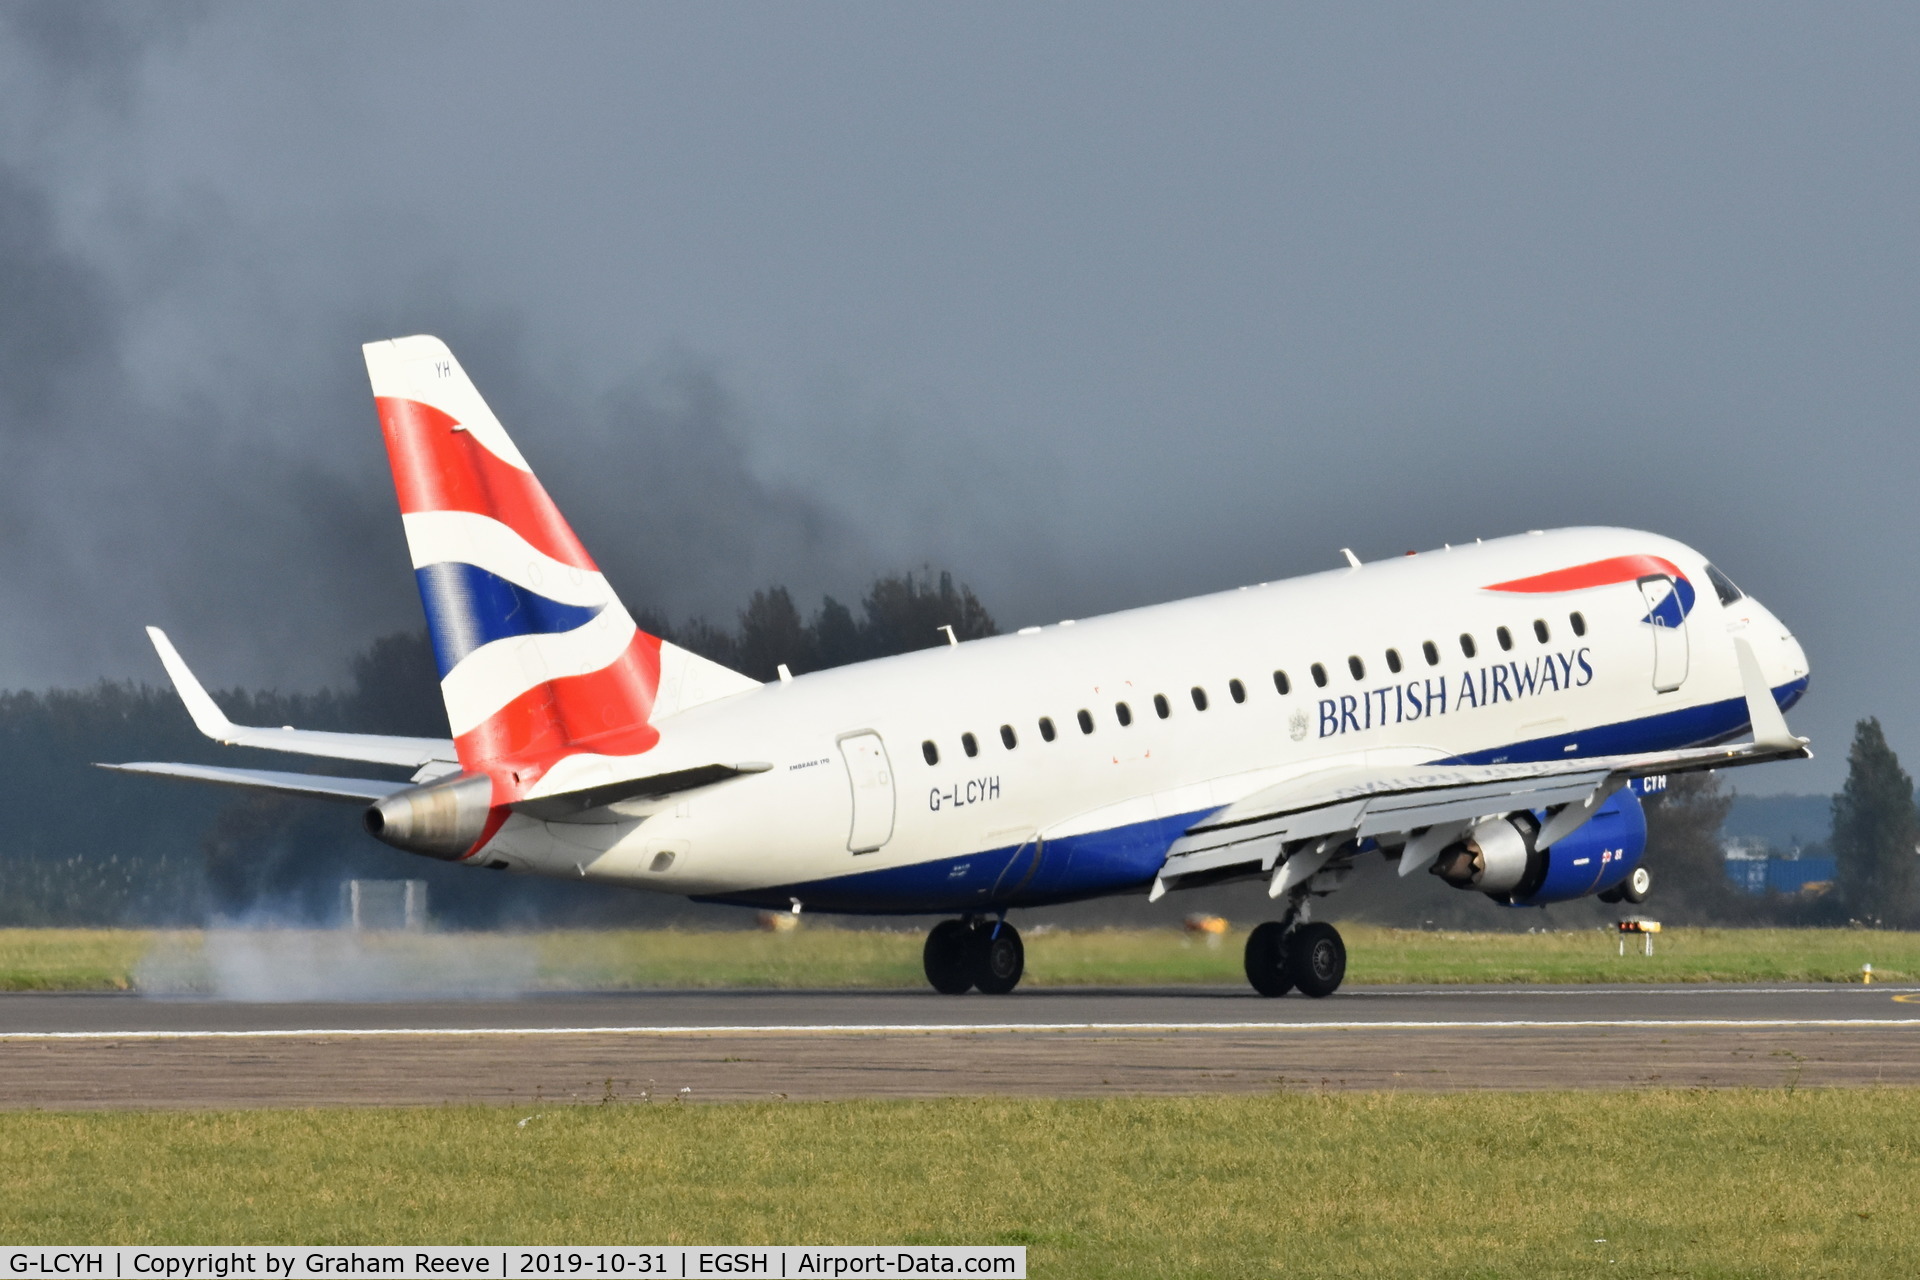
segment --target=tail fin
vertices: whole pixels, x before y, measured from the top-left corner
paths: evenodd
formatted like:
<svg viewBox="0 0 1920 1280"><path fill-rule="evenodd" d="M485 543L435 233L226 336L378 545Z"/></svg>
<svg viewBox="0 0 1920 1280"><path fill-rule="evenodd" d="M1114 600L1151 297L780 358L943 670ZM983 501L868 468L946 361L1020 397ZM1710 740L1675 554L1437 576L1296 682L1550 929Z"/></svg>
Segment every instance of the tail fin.
<svg viewBox="0 0 1920 1280"><path fill-rule="evenodd" d="M468 771L512 771L523 786L567 754L633 755L650 749L660 738L654 722L688 706L757 686L756 682L641 632L445 344L435 337L417 336L367 344L363 347L460 762Z"/></svg>

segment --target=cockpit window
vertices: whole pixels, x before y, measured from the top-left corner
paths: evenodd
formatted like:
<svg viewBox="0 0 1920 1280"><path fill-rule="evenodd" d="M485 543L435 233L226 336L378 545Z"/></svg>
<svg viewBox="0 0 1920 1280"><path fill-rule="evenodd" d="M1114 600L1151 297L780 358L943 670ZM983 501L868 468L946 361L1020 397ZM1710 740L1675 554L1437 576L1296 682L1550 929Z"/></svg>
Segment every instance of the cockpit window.
<svg viewBox="0 0 1920 1280"><path fill-rule="evenodd" d="M1706 573L1715 590L1722 605L1731 605L1743 597L1744 593L1725 573L1709 563L1706 567Z"/></svg>

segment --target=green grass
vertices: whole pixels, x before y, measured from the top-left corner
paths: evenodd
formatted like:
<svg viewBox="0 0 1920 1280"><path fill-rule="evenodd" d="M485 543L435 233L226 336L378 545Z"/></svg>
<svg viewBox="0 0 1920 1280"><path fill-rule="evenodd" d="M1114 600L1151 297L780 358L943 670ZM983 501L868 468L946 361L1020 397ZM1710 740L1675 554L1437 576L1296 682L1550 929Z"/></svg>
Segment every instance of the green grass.
<svg viewBox="0 0 1920 1280"><path fill-rule="evenodd" d="M489 975L500 989L540 989L920 987L922 934L805 928L792 933L688 931L560 931L520 934L349 935L333 931L219 934L81 930L0 930L0 990L146 989L176 991L211 990L222 967L245 974L276 955L292 967L347 973L362 969L430 990L466 975ZM1729 981L1858 982L1863 964L1872 964L1877 981L1920 981L1920 933L1867 930L1677 929L1656 936L1654 956L1642 956L1635 938L1622 958L1614 935L1596 930L1542 934L1426 932L1347 924L1350 983L1575 983ZM1029 936L1027 984L1035 986L1239 983L1243 934L1233 933L1214 943L1167 929L1040 932Z"/></svg>
<svg viewBox="0 0 1920 1280"><path fill-rule="evenodd" d="M13 1243L1026 1243L1035 1277L1347 1275L1354 1276L1912 1276L1920 1264L1920 1092L1862 1091L1473 1095L1298 1095L1085 1101L977 1100L788 1104L2 1115L0 1127L0 1238Z"/></svg>

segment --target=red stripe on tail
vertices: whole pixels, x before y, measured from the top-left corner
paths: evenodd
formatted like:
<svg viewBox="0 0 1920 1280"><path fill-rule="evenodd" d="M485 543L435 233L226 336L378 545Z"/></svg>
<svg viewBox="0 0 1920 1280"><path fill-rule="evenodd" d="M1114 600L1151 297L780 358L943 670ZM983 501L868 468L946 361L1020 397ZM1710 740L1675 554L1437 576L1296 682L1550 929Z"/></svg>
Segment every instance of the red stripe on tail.
<svg viewBox="0 0 1920 1280"><path fill-rule="evenodd" d="M521 694L474 729L455 740L461 764L470 770L491 772L498 787L516 797L555 760L576 750L608 755L635 755L654 747L660 733L648 723L659 684L661 641L645 632L637 632L626 650L610 666L587 674L550 679Z"/></svg>
<svg viewBox="0 0 1920 1280"><path fill-rule="evenodd" d="M375 397L403 515L428 511L461 511L492 517L509 526L538 550L556 560L586 570L598 569L538 480L494 455L463 430L454 418L433 406L403 398Z"/></svg>

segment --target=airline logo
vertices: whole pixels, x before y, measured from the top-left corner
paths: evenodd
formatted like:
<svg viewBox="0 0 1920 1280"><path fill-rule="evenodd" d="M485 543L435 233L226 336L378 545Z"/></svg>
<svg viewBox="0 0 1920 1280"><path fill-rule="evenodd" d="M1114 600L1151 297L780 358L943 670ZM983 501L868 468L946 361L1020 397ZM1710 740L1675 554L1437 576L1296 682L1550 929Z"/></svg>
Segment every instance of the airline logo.
<svg viewBox="0 0 1920 1280"><path fill-rule="evenodd" d="M1623 583L1637 583L1647 578L1658 577L1668 580L1672 587L1641 621L1648 624L1677 630L1691 611L1696 598L1695 588L1683 572L1668 559L1650 555L1630 555L1614 557L1484 587L1489 591L1530 594L1569 592Z"/></svg>
<svg viewBox="0 0 1920 1280"><path fill-rule="evenodd" d="M463 767L488 772L517 795L560 757L577 750L626 756L650 749L660 736L648 723L660 682L660 641L640 631L500 425L442 343L429 338L370 344L367 357L421 598L425 608L449 718Z"/></svg>

